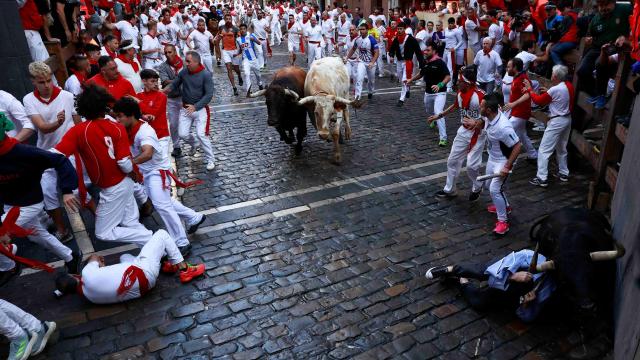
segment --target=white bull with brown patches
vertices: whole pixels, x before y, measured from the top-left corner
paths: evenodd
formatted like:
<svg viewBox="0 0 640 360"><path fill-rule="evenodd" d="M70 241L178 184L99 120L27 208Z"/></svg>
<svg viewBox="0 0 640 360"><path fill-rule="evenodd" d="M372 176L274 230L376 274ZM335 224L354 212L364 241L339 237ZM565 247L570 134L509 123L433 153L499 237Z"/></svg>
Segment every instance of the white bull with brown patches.
<svg viewBox="0 0 640 360"><path fill-rule="evenodd" d="M349 114L348 105L359 107L359 103L348 99L350 80L346 67L339 57L329 57L314 61L306 77L304 89L305 97L299 100L298 104L306 106L309 110L313 110L314 116L313 120L320 139L329 140L330 134L334 145L334 163L341 164L341 153L339 144L341 127L343 122L345 127L344 138L348 141L351 137L351 130L349 122Z"/></svg>

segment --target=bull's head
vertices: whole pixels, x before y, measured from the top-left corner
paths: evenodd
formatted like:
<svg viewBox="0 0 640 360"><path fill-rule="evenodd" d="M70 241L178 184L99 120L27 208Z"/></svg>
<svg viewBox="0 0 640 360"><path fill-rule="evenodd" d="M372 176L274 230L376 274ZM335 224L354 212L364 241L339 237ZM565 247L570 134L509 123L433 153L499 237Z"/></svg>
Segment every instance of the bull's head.
<svg viewBox="0 0 640 360"><path fill-rule="evenodd" d="M249 95L249 97L254 98L264 96L266 101L268 116L267 122L269 126L278 127L280 126L281 117L288 111L291 110L287 107L294 104L298 101L299 97L295 91L275 85L277 86L270 86L266 89L260 90Z"/></svg>
<svg viewBox="0 0 640 360"><path fill-rule="evenodd" d="M347 105L353 105L354 101L333 95L314 95L312 96L306 96L298 101L298 105L303 105L314 104L314 113L317 131L320 138L326 141L329 137L329 131L330 121L332 117L337 111L341 111L345 109Z"/></svg>
<svg viewBox="0 0 640 360"><path fill-rule="evenodd" d="M537 251L532 261L535 265L535 272L553 271L560 281L565 284L569 293L575 297L578 304L584 309L593 308L594 301L600 299L606 299L610 296L608 287L614 282L614 265L612 261L624 255L626 250L611 237L608 221L601 214L583 209L561 209L538 221L532 228L530 234L531 239L537 243L541 253L547 257L547 261L537 264Z"/></svg>

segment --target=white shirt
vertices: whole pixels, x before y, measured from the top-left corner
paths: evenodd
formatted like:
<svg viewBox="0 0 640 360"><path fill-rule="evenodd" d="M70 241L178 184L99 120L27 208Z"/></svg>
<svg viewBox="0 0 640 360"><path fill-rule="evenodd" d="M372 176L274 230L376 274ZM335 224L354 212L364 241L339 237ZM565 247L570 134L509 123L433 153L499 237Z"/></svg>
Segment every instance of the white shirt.
<svg viewBox="0 0 640 360"><path fill-rule="evenodd" d="M426 46L427 32L424 28L416 33L415 38L417 40L421 50L424 51L426 48Z"/></svg>
<svg viewBox="0 0 640 360"><path fill-rule="evenodd" d="M335 24L330 20L326 20L322 22L322 24L323 34L329 39L333 39L335 35Z"/></svg>
<svg viewBox="0 0 640 360"><path fill-rule="evenodd" d="M532 62L536 60L537 56L535 55L525 51L521 51L514 57L521 59L523 62L523 67L524 71L528 71L529 68Z"/></svg>
<svg viewBox="0 0 640 360"><path fill-rule="evenodd" d="M119 30L121 34L121 42L128 40L132 40L133 45L139 46L138 40L138 36L139 32L137 28L133 26L129 21L121 20L113 25Z"/></svg>
<svg viewBox="0 0 640 360"><path fill-rule="evenodd" d="M153 37L148 34L144 36L142 43L142 51L157 49L159 50L157 51L143 55L144 65L145 68L148 69L154 68L162 63L163 51L158 37Z"/></svg>
<svg viewBox="0 0 640 360"><path fill-rule="evenodd" d="M303 33L303 29L300 23L296 21L291 27L288 31L288 44L295 45L299 44L300 40L300 36L299 33Z"/></svg>
<svg viewBox="0 0 640 360"><path fill-rule="evenodd" d="M512 147L520 141L507 117L503 114L499 112L494 119L490 121L485 117L485 127L487 138L487 149L490 161L504 161L508 159L502 154L500 147L500 142L504 143L507 147Z"/></svg>
<svg viewBox="0 0 640 360"><path fill-rule="evenodd" d="M193 40L194 45L194 49L201 55L211 55L211 49L210 42L213 38L213 36L207 29L203 32L196 30L194 32L193 30L186 41Z"/></svg>
<svg viewBox="0 0 640 360"><path fill-rule="evenodd" d="M40 115L45 123L49 124L57 122L57 114L64 109L65 115L65 120L62 125L52 132L46 134L38 130L38 134L37 147L43 149L47 150L57 145L69 129L74 126L72 115L76 115L74 95L62 89L57 97L51 103L46 104L37 99L33 92L26 95L23 100L25 111L28 116Z"/></svg>
<svg viewBox="0 0 640 360"><path fill-rule="evenodd" d="M479 28L479 24L477 20L477 19L474 21L468 18L465 22L465 28L467 33L468 39L469 44L475 44L479 42L480 41L480 37L478 29Z"/></svg>
<svg viewBox="0 0 640 360"><path fill-rule="evenodd" d="M309 28L305 30L305 36L307 37L309 42L313 41L314 42L319 42L323 41L322 30L321 26L317 25L314 27L310 26Z"/></svg>
<svg viewBox="0 0 640 360"><path fill-rule="evenodd" d="M197 27L197 24L200 19L201 19L205 20L205 24L206 26L206 21L203 17L196 13L195 15L189 14L188 15L189 20L191 21L194 27Z"/></svg>
<svg viewBox="0 0 640 360"><path fill-rule="evenodd" d="M338 36L338 40L339 42L344 41L347 39L345 38L349 36L349 29L351 25L351 23L347 20L343 23L339 20L337 26Z"/></svg>
<svg viewBox="0 0 640 360"><path fill-rule="evenodd" d="M553 99L549 105L549 116L563 116L567 115L571 113L570 108L570 94L565 82L562 82L548 89L547 94Z"/></svg>
<svg viewBox="0 0 640 360"><path fill-rule="evenodd" d="M149 18L146 14L142 13L139 17L140 21L139 22L139 31L142 36L146 35L148 31L148 24Z"/></svg>
<svg viewBox="0 0 640 360"><path fill-rule="evenodd" d="M142 122L141 126L135 136L131 149L132 156L135 157L142 153L142 147L145 145L150 145L154 150L152 158L145 162L138 164L138 166L144 176L158 170L166 169L165 162L162 155L162 148L157 137L155 130L146 122Z"/></svg>
<svg viewBox="0 0 640 360"><path fill-rule="evenodd" d="M83 89L81 84L75 74L72 74L66 81L63 89L71 93L75 96L77 96L83 92Z"/></svg>
<svg viewBox="0 0 640 360"><path fill-rule="evenodd" d="M502 45L502 41L504 33L504 31L503 27L498 24L494 23L492 23L489 28L488 31L488 35L490 38L495 40L495 44L494 46L498 45L501 47Z"/></svg>
<svg viewBox="0 0 640 360"><path fill-rule="evenodd" d="M474 64L478 66L477 81L485 83L495 81L495 74L498 67L502 65L502 61L500 57L496 51L491 50L488 56L484 54L483 49L476 54L474 61Z"/></svg>
<svg viewBox="0 0 640 360"><path fill-rule="evenodd" d="M149 15L152 19L156 19L157 20L160 16L160 12L159 12L151 7L149 10Z"/></svg>
<svg viewBox="0 0 640 360"><path fill-rule="evenodd" d="M35 127L27 115L24 107L21 102L8 92L0 90L0 112L2 112L12 121L15 126L15 129L8 132L8 135L13 137L24 128L35 130Z"/></svg>
<svg viewBox="0 0 640 360"><path fill-rule="evenodd" d="M165 24L162 22L157 23L158 38L159 42L163 45L170 44L177 45L178 41L178 37L177 35L180 30L177 25L171 22L169 24Z"/></svg>
<svg viewBox="0 0 640 360"><path fill-rule="evenodd" d="M386 19L384 15L376 15L372 14L368 16L372 21L372 23L375 27L376 21L376 20L380 19L383 23L384 24L386 24Z"/></svg>
<svg viewBox="0 0 640 360"><path fill-rule="evenodd" d="M120 263L103 267L99 267L98 261L91 261L82 269L82 290L83 296L93 303L98 304L109 304L121 302L131 299L137 298L141 296L138 282L136 281L131 288L121 296L117 296L117 291L120 286L124 272L133 264L129 263ZM147 276L150 288L154 286L156 280Z"/></svg>
<svg viewBox="0 0 640 360"><path fill-rule="evenodd" d="M458 28L451 30L447 28L444 30L445 40L445 49L460 49L464 45L461 33Z"/></svg>
<svg viewBox="0 0 640 360"><path fill-rule="evenodd" d="M267 19L263 18L261 19L256 19L252 20L253 29L253 33L257 36L259 40L262 40L267 38L267 33L266 28L270 27L269 26L269 23Z"/></svg>
<svg viewBox="0 0 640 360"><path fill-rule="evenodd" d="M119 73L126 79L131 83L136 93L142 92L143 88L142 80L141 80L139 72L143 69L138 62L137 57L132 60L137 63L139 71L138 72L134 71L133 66L124 62L117 57L115 60Z"/></svg>

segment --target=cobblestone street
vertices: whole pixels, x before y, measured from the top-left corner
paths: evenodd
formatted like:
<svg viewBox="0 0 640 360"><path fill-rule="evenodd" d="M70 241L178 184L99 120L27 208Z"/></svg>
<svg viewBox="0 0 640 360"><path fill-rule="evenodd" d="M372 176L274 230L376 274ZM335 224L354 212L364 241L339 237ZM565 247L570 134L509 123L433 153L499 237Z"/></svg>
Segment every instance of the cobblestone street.
<svg viewBox="0 0 640 360"><path fill-rule="evenodd" d="M533 247L528 240L529 227L538 217L563 206L584 206L590 174L580 159L570 164L572 172L569 183L551 180L547 189L529 185L536 168L522 159L515 168L507 189L513 209L510 232L502 238L491 234L496 217L485 210L490 198L487 190L476 203L468 203L469 183L464 169L459 179L458 198L440 201L433 196L444 184L449 147L437 147L437 133L426 124L422 97L424 89L415 85L404 107L396 108L400 86L388 77L376 80L376 95L352 115L353 138L344 145L342 166L331 164L332 144L320 140L310 123L302 154L296 157L293 147L280 141L276 130L267 126L264 98L233 97L224 68L215 68L212 132L216 169L207 173L203 153L177 159L180 176L186 180L203 179L204 184L185 191L182 202L207 216L207 220L191 240L193 247L190 260L207 264L206 277L183 286L175 277L161 276L155 288L141 299L112 306L93 305L74 295L55 300L53 275L40 272L19 276L3 287L1 296L44 320L58 321L59 340L37 359L255 359L262 358L285 359L496 359L609 358L612 340L603 328L580 329L561 313L551 312L530 326L519 321L511 311L476 312L461 298L456 287L425 279L424 273L429 267L465 261L487 262L515 250ZM267 84L274 70L286 64L286 46L278 46L266 73ZM107 262L115 262L123 247L109 248L89 238L90 246L107 254ZM460 122L457 113L448 118L447 131L451 143ZM89 234L93 227L88 217L82 216ZM538 143L542 133L530 132L532 139Z"/></svg>

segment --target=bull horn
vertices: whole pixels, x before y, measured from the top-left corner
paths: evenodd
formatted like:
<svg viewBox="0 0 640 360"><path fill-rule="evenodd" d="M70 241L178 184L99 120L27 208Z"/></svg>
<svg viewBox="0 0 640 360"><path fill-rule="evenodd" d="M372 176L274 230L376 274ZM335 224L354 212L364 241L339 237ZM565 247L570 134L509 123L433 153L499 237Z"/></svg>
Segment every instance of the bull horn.
<svg viewBox="0 0 640 360"><path fill-rule="evenodd" d="M253 98L265 95L266 91L266 89L265 89L252 93L250 93L249 96L251 98Z"/></svg>
<svg viewBox="0 0 640 360"><path fill-rule="evenodd" d="M352 100L350 100L337 96L336 95L334 101L344 103L346 105L352 105L354 101Z"/></svg>
<svg viewBox="0 0 640 360"><path fill-rule="evenodd" d="M284 89L284 92L285 94L290 96L294 98L293 99L294 101L298 101L299 97L299 96L296 92L289 89Z"/></svg>
<svg viewBox="0 0 640 360"><path fill-rule="evenodd" d="M316 100L316 96L307 96L299 100L298 101L298 105L304 105L307 103L312 102Z"/></svg>
<svg viewBox="0 0 640 360"><path fill-rule="evenodd" d="M625 252L625 248L617 242L615 242L615 250L603 251L591 252L590 255L592 261L604 261L613 260L624 256Z"/></svg>
<svg viewBox="0 0 640 360"><path fill-rule="evenodd" d="M536 245L529 268L529 272L533 273L535 272L537 268L537 264L539 255L539 243L536 243Z"/></svg>
<svg viewBox="0 0 640 360"><path fill-rule="evenodd" d="M551 261L546 261L536 266L536 272L543 272L556 269L555 268L555 265L553 260L549 260Z"/></svg>

